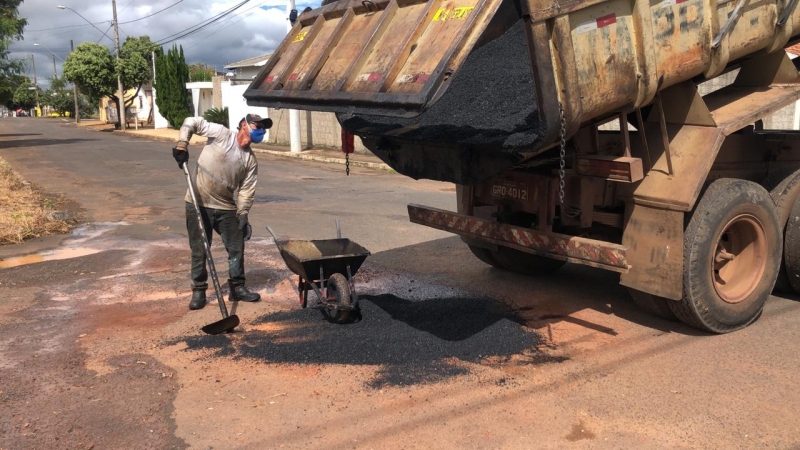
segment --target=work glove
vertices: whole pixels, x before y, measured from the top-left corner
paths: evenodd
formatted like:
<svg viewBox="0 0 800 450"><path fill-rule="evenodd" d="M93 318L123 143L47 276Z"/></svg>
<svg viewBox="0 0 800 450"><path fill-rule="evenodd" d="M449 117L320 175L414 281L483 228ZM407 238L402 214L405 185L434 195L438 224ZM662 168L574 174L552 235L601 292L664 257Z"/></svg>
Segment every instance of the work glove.
<svg viewBox="0 0 800 450"><path fill-rule="evenodd" d="M247 241L251 238L252 232L252 228L248 221L248 213L244 213L238 216L239 226L239 230L241 230L243 234L244 240Z"/></svg>
<svg viewBox="0 0 800 450"><path fill-rule="evenodd" d="M184 149L182 150L177 146L172 149L174 159L176 160L180 169L183 170L183 165L189 162L189 155L188 150Z"/></svg>

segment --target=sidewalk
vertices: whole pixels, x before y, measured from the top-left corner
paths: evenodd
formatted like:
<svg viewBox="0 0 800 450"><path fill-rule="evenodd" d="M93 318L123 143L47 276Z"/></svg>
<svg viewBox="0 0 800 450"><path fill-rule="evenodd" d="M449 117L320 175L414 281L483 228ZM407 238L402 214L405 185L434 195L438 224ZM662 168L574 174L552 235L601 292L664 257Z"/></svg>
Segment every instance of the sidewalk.
<svg viewBox="0 0 800 450"><path fill-rule="evenodd" d="M103 128L108 127L113 128L115 124L107 124L103 121L92 119L81 119L80 123L75 124L82 127L92 127L90 128L101 127ZM74 124L74 120L70 123Z"/></svg>
<svg viewBox="0 0 800 450"><path fill-rule="evenodd" d="M251 147L256 152L311 161L328 163L345 164L344 154L340 150L324 149L315 149L305 150L300 153L291 153L288 147L271 145L257 144ZM135 137L151 139L175 143L178 138L178 130L170 129L141 129L139 130L116 130L115 132ZM353 153L350 157L350 166L361 167L389 171L393 170L378 158L371 154ZM205 144L205 138L193 136L189 144ZM83 121L79 125L84 126Z"/></svg>

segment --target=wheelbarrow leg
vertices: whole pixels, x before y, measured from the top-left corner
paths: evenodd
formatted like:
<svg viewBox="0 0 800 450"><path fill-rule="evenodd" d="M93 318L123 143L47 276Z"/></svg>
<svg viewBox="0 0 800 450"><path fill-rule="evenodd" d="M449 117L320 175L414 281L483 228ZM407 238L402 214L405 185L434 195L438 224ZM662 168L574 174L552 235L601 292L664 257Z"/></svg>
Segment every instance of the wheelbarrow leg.
<svg viewBox="0 0 800 450"><path fill-rule="evenodd" d="M348 281L351 292L351 304L354 308L353 311L354 317L356 321L360 321L363 319L360 308L359 303L358 296L355 287L355 283L353 279L350 265L348 263L347 268L347 273Z"/></svg>
<svg viewBox="0 0 800 450"><path fill-rule="evenodd" d="M326 293L324 274L322 264L320 267L320 290L324 296L320 298L320 302L321 301L327 300L327 291Z"/></svg>
<svg viewBox="0 0 800 450"><path fill-rule="evenodd" d="M351 268L349 264L347 266L347 275L350 286L352 298L352 302L353 306L357 307L358 305L358 296L355 287L355 283L352 276L351 272Z"/></svg>
<svg viewBox="0 0 800 450"><path fill-rule="evenodd" d="M303 301L304 285L303 280L301 276L298 276L298 289L299 301L302 305Z"/></svg>

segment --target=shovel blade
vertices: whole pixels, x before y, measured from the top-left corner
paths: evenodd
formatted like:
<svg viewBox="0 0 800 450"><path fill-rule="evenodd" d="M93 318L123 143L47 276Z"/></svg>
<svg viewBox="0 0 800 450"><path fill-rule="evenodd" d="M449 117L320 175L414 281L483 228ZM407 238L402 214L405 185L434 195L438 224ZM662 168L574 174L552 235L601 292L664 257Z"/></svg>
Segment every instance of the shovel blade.
<svg viewBox="0 0 800 450"><path fill-rule="evenodd" d="M226 332L232 331L235 327L239 325L240 321L237 315L232 315L228 317L216 322L207 325L202 327L202 331L207 334L214 335L220 334Z"/></svg>

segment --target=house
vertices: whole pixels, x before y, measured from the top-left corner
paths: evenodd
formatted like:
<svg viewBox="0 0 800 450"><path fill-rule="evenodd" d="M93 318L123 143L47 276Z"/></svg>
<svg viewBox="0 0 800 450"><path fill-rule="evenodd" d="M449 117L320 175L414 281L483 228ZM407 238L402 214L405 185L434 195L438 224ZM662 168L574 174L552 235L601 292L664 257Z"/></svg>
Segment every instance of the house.
<svg viewBox="0 0 800 450"><path fill-rule="evenodd" d="M153 102L153 87L149 85L143 85L140 90L134 89L129 90L125 93L126 103L135 96L132 103L128 107L126 111L126 122L132 125L138 120L139 125L152 124L154 119L151 113ZM112 101L107 97L103 97L100 101L99 110L100 119L106 123L116 123L118 120L116 103Z"/></svg>
<svg viewBox="0 0 800 450"><path fill-rule="evenodd" d="M204 112L213 106L213 82L210 81L206 82L190 82L186 84L186 88L191 91L192 95L193 113L194 116L203 116Z"/></svg>
<svg viewBox="0 0 800 450"><path fill-rule="evenodd" d="M239 80L252 80L260 71L272 55L271 53L235 62L224 66L227 73L234 76L225 75L229 78L233 78Z"/></svg>

